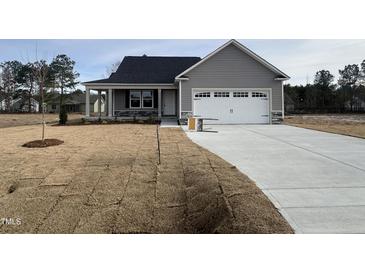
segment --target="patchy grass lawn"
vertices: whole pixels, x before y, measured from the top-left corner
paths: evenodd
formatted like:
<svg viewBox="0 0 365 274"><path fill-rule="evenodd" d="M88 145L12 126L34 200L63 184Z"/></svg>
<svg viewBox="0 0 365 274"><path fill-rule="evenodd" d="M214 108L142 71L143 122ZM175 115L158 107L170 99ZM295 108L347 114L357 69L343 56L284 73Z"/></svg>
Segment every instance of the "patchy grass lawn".
<svg viewBox="0 0 365 274"><path fill-rule="evenodd" d="M32 125L41 124L42 122L42 114L36 113L38 114L26 113L21 113L17 114L0 114L0 128L19 126L28 125ZM47 123L58 123L59 118L58 114L45 114L45 119ZM68 115L68 120L75 120L80 119L84 116L80 114L71 113L69 114Z"/></svg>
<svg viewBox="0 0 365 274"><path fill-rule="evenodd" d="M292 229L272 204L253 182L235 168L220 158L195 144L186 137L184 132L178 128L160 128L160 165L158 161L157 127L153 125L121 124L123 125L97 125L58 127L47 127L46 138L55 138L63 140L64 144L46 148L24 148L20 146L24 143L39 138L41 131L40 126L26 126L0 129L2 140L0 144L0 218L21 218L21 225L0 225L0 233L292 233Z"/></svg>
<svg viewBox="0 0 365 274"><path fill-rule="evenodd" d="M322 131L339 134L363 138L365 138L365 114L360 115L353 115L349 114L347 115L300 115L290 116L286 117L284 122L289 125Z"/></svg>

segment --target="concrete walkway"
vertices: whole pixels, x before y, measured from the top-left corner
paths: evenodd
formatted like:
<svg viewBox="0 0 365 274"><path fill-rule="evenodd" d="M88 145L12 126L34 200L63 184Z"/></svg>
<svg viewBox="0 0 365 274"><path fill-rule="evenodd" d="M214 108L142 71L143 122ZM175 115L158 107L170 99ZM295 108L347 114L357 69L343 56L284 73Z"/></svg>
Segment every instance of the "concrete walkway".
<svg viewBox="0 0 365 274"><path fill-rule="evenodd" d="M163 117L161 120L161 122L160 127L163 128L177 128L179 127L176 116L175 118L169 118Z"/></svg>
<svg viewBox="0 0 365 274"><path fill-rule="evenodd" d="M214 125L209 128L219 133L209 132L187 132L188 137L198 144L206 148L234 165L256 182L289 222L297 233L365 233L365 140L356 138L299 128L282 125Z"/></svg>

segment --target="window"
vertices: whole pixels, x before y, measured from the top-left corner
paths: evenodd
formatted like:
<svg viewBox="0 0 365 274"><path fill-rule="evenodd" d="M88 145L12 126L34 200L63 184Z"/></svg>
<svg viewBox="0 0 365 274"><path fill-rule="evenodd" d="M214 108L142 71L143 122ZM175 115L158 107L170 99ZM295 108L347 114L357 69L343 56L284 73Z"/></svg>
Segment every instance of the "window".
<svg viewBox="0 0 365 274"><path fill-rule="evenodd" d="M202 97L210 97L210 92L198 92L200 93L195 93L195 97L197 98Z"/></svg>
<svg viewBox="0 0 365 274"><path fill-rule="evenodd" d="M248 97L248 92L233 92L233 97Z"/></svg>
<svg viewBox="0 0 365 274"><path fill-rule="evenodd" d="M140 108L141 106L141 91L130 91L130 108Z"/></svg>
<svg viewBox="0 0 365 274"><path fill-rule="evenodd" d="M267 94L266 93L258 92L252 92L252 97L267 97Z"/></svg>
<svg viewBox="0 0 365 274"><path fill-rule="evenodd" d="M153 108L153 90L131 90L130 93L130 108Z"/></svg>
<svg viewBox="0 0 365 274"><path fill-rule="evenodd" d="M52 110L55 110L57 106L55 105L57 104L52 104Z"/></svg>
<svg viewBox="0 0 365 274"><path fill-rule="evenodd" d="M229 97L229 92L214 92L214 97Z"/></svg>
<svg viewBox="0 0 365 274"><path fill-rule="evenodd" d="M147 91L142 91L142 98L143 108L153 108L153 91L151 90L145 90Z"/></svg>

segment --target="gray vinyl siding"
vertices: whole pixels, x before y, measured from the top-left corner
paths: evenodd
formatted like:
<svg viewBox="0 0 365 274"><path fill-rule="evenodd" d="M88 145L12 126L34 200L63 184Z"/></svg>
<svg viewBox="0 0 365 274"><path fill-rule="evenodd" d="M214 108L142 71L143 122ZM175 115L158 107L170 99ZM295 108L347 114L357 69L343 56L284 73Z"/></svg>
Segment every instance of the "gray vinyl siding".
<svg viewBox="0 0 365 274"><path fill-rule="evenodd" d="M272 111L282 111L282 81L273 80L277 75L257 61L233 45L229 45L206 61L189 72L185 75L190 79L186 81L182 81L181 86L182 91L181 96L181 111L183 112L192 111L192 89L195 88L272 88Z"/></svg>
<svg viewBox="0 0 365 274"><path fill-rule="evenodd" d="M124 90L114 90L114 99L115 101L114 106L114 110L118 111L119 110L127 110L125 101L126 95L126 91Z"/></svg>

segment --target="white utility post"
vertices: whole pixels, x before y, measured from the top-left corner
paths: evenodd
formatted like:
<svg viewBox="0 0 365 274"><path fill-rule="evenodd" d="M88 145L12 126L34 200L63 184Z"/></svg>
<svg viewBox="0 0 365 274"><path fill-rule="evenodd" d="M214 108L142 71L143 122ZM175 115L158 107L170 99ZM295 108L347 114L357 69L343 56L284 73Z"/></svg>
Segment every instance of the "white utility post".
<svg viewBox="0 0 365 274"><path fill-rule="evenodd" d="M108 117L112 118L111 117L113 116L112 103L113 102L112 99L112 91L113 93L112 89L108 89Z"/></svg>
<svg viewBox="0 0 365 274"><path fill-rule="evenodd" d="M86 88L85 106L85 117L90 117L90 89L88 88Z"/></svg>

